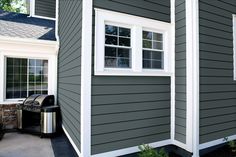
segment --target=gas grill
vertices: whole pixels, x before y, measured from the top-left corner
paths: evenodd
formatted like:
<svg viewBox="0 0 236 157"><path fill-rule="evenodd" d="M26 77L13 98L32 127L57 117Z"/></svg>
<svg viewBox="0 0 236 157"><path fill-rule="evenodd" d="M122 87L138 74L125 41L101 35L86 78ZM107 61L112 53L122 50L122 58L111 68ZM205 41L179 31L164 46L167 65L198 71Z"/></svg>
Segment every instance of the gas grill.
<svg viewBox="0 0 236 157"><path fill-rule="evenodd" d="M56 118L59 107L53 104L55 100L53 95L44 95L34 94L36 95L32 95L25 100L19 107L17 112L18 120L18 129L23 132L31 133L36 134L40 134L42 138L42 136L48 134L52 134L56 132L56 126L57 128L56 122Z"/></svg>

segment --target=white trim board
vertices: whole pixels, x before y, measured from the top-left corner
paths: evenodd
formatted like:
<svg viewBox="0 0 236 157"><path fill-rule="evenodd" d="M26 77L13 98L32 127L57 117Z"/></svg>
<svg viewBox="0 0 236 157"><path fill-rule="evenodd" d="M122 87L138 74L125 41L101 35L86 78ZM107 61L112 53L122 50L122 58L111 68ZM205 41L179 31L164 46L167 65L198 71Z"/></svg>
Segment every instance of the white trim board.
<svg viewBox="0 0 236 157"><path fill-rule="evenodd" d="M82 23L82 33L81 54L81 156L84 157L90 157L91 155L91 90L92 68L92 22L93 4L93 0L83 0L82 3L82 16L83 14Z"/></svg>
<svg viewBox="0 0 236 157"><path fill-rule="evenodd" d="M188 150L192 150L189 152L193 152L193 157L199 157L199 102L199 15L198 0L194 0L190 1L187 0L185 1L186 5L186 46L187 44L186 51L186 57L187 61L186 65L187 69L186 68L187 74L187 97L187 112L186 119L187 117L186 130L186 142L188 149Z"/></svg>
<svg viewBox="0 0 236 157"><path fill-rule="evenodd" d="M172 56L172 63L171 61L172 65L171 66L172 70L171 70L173 74L171 77L171 139L173 144L175 140L175 93L176 95L175 86L175 0L171 0L171 16L172 34L171 32L172 36L172 53L171 58Z"/></svg>
<svg viewBox="0 0 236 157"><path fill-rule="evenodd" d="M140 151L138 147L139 146L134 146L136 147L132 147L118 150L114 151L112 151L104 153L92 155L92 157L115 157L123 155L125 155L138 152ZM171 144L171 140L166 140L162 141L153 143L151 143L149 145L154 148L165 146Z"/></svg>
<svg viewBox="0 0 236 157"><path fill-rule="evenodd" d="M200 144L199 147L200 150L208 148L221 144L228 142L224 140L226 139L222 138L220 139L219 139L212 141ZM227 137L228 139L229 140L227 141L236 140L236 135L234 135Z"/></svg>
<svg viewBox="0 0 236 157"><path fill-rule="evenodd" d="M83 157L81 155L81 153L72 139L67 131L63 125L62 124L62 128L70 142L75 150L79 157Z"/></svg>

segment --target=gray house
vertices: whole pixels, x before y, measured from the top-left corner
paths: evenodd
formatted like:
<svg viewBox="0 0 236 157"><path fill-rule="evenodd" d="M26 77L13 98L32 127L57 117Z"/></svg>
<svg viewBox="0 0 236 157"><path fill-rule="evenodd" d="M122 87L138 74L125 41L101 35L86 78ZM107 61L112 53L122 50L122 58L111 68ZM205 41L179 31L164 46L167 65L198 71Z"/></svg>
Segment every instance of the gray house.
<svg viewBox="0 0 236 157"><path fill-rule="evenodd" d="M50 19L56 19L56 37L59 44L57 71L56 87L57 101L61 108L63 128L71 143L80 157L115 157L138 152L138 146L144 143L149 144L153 147L160 147L172 145L183 150L194 157L199 157L204 150L225 143L224 138L226 137L230 140L236 140L236 0L230 0L148 0L60 0L54 1L36 0L31 3L30 15ZM53 7L57 9L52 13ZM49 84L49 88L54 87Z"/></svg>

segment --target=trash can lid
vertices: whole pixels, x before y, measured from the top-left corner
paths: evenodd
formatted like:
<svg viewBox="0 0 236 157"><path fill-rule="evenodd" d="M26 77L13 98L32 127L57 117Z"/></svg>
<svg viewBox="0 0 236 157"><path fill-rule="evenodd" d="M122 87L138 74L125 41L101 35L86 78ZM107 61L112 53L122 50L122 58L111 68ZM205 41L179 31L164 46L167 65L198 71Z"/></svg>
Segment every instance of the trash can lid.
<svg viewBox="0 0 236 157"><path fill-rule="evenodd" d="M52 106L49 106L41 108L41 112L57 112L58 111L60 107L56 105Z"/></svg>

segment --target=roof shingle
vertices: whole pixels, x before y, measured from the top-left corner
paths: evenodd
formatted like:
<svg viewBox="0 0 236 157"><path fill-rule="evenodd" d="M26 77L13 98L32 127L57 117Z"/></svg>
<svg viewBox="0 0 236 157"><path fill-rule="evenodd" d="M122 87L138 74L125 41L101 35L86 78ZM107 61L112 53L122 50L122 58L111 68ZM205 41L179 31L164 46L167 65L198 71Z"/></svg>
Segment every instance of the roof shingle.
<svg viewBox="0 0 236 157"><path fill-rule="evenodd" d="M29 17L28 15L24 14L9 12L4 11L0 10L0 35L3 36L11 37L28 38L38 39L45 40L51 40L55 41L56 40L55 35L55 21L53 20L42 19L33 17Z"/></svg>

